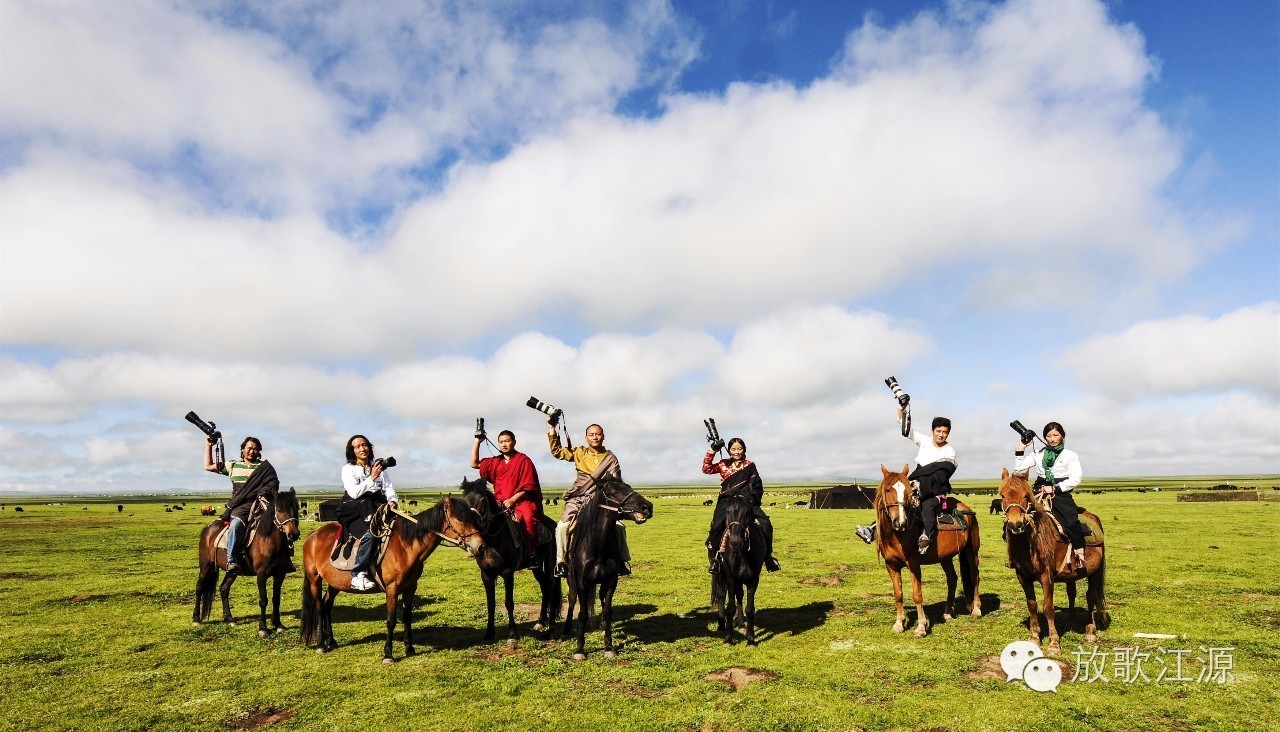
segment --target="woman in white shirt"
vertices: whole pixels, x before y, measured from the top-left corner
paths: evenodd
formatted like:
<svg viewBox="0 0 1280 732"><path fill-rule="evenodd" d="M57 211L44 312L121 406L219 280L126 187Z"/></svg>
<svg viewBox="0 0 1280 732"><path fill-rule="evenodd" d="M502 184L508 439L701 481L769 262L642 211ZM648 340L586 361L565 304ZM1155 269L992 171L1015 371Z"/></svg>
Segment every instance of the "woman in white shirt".
<svg viewBox="0 0 1280 732"><path fill-rule="evenodd" d="M341 476L344 489L343 501L338 508L338 519L349 534L361 538L351 583L354 590L368 590L374 586L367 574L375 543L369 525L375 511L383 504L389 504L393 508L397 508L397 497L389 477L383 473L385 467L382 461L374 459L373 446L364 435L354 435L348 441L346 447L347 464L342 467Z"/></svg>
<svg viewBox="0 0 1280 732"><path fill-rule="evenodd" d="M1073 489L1081 483L1083 475L1078 455L1073 451L1065 448L1065 430L1059 422L1050 422L1044 426L1042 434L1047 447L1039 453L1029 449L1031 443L1021 443L1015 453L1015 470L1033 469L1036 476L1034 485L1041 493L1052 497L1052 512L1062 526L1078 563L1084 565L1085 530L1078 517L1078 510L1072 493Z"/></svg>

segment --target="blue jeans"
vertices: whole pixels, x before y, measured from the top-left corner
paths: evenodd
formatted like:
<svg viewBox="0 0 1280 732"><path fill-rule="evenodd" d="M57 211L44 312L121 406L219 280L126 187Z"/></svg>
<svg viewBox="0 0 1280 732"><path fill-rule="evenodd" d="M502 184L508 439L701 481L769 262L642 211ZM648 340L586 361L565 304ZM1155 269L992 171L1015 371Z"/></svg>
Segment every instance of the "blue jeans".
<svg viewBox="0 0 1280 732"><path fill-rule="evenodd" d="M227 565L236 564L236 549L239 533L243 530L244 522L238 517L232 516L229 523L229 527L227 533Z"/></svg>
<svg viewBox="0 0 1280 732"><path fill-rule="evenodd" d="M352 570L353 574L363 573L367 573L369 569L369 565L373 555L374 543L371 532L366 531L361 538L354 566Z"/></svg>

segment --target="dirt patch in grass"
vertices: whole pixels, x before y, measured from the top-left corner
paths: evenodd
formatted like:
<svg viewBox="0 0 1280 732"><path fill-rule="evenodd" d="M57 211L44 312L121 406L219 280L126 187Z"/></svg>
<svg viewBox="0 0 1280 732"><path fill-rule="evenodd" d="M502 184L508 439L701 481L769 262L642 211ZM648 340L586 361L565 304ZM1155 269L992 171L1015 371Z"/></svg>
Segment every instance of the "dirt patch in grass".
<svg viewBox="0 0 1280 732"><path fill-rule="evenodd" d="M29 580L42 579L41 576L33 573L18 571L14 571L10 572L0 572L0 580Z"/></svg>
<svg viewBox="0 0 1280 732"><path fill-rule="evenodd" d="M774 681L780 677L775 673L765 670L741 667L731 667L705 676L704 680L724 683L733 687L735 691L739 691L751 683Z"/></svg>
<svg viewBox="0 0 1280 732"><path fill-rule="evenodd" d="M290 721L296 714L298 710L290 709L279 710L273 709L253 709L248 712L246 716L235 718L229 724L229 730L255 730Z"/></svg>
<svg viewBox="0 0 1280 732"><path fill-rule="evenodd" d="M812 585L820 584L826 587L835 587L844 584L843 578L835 577L823 577L821 578L807 578L800 581L801 584Z"/></svg>
<svg viewBox="0 0 1280 732"><path fill-rule="evenodd" d="M1007 677L1000 664L1000 656L995 656L987 656L978 658L979 669L964 673L964 677L971 680L994 679L1003 681Z"/></svg>
<svg viewBox="0 0 1280 732"><path fill-rule="evenodd" d="M540 604L526 603L515 603L513 607L514 613L518 620L536 620L540 615L542 608Z"/></svg>

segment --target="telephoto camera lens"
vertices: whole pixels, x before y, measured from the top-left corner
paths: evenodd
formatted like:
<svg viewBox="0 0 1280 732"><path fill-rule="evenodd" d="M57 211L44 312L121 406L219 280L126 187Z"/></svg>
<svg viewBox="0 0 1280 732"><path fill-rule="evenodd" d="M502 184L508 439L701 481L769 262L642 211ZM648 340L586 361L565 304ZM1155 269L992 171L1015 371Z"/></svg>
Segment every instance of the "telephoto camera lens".
<svg viewBox="0 0 1280 732"><path fill-rule="evenodd" d="M385 469L395 467L397 463L396 457L387 457L385 458L378 458L374 463L379 464Z"/></svg>

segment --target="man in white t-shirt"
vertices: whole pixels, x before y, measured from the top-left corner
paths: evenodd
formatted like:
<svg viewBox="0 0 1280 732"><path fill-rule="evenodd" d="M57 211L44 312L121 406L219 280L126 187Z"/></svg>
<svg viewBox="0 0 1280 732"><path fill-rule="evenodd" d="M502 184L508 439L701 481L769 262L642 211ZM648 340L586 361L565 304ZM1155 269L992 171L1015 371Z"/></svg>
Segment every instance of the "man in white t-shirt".
<svg viewBox="0 0 1280 732"><path fill-rule="evenodd" d="M919 551L923 555L936 535L936 520L939 498L950 491L949 478L957 466L955 450L948 442L952 422L946 417L935 417L932 422L930 437L913 431L910 438L918 447L915 471L911 474L913 479L923 473L926 479L922 481L920 496L924 530L918 542ZM874 542L876 526L874 522L868 526L855 525L855 534L868 544ZM901 423L904 412L903 407L898 406L898 418ZM940 470L931 469L936 465Z"/></svg>

